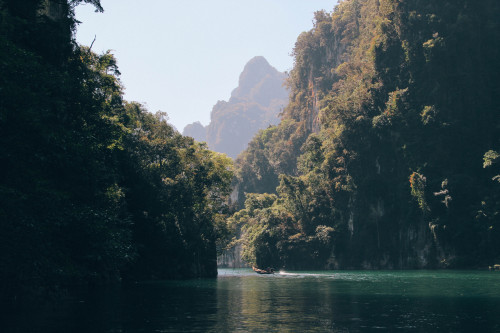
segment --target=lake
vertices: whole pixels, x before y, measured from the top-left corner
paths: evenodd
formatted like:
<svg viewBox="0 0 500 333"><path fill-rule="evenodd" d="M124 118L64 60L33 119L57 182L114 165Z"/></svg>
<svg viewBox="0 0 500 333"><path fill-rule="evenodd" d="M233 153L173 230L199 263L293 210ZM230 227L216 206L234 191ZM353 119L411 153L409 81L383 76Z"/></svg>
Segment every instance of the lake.
<svg viewBox="0 0 500 333"><path fill-rule="evenodd" d="M67 298L49 306L10 313L3 313L3 332L224 332L376 332L387 331L410 332L500 332L500 272L478 271L339 271L317 272L281 272L274 275L258 275L248 269L219 269L219 278L182 281L149 282L104 289Z"/></svg>

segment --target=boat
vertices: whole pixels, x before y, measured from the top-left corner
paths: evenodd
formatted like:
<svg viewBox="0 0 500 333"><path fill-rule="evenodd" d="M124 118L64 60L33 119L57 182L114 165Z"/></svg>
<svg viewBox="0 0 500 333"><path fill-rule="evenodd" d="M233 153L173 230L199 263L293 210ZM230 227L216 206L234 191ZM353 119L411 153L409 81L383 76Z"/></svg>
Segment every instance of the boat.
<svg viewBox="0 0 500 333"><path fill-rule="evenodd" d="M492 266L489 266L489 270L492 271L500 271L500 264L496 264Z"/></svg>
<svg viewBox="0 0 500 333"><path fill-rule="evenodd" d="M254 271L259 274L274 274L274 269L272 268L268 268L264 270L265 269L260 269L253 266L252 267L253 271Z"/></svg>

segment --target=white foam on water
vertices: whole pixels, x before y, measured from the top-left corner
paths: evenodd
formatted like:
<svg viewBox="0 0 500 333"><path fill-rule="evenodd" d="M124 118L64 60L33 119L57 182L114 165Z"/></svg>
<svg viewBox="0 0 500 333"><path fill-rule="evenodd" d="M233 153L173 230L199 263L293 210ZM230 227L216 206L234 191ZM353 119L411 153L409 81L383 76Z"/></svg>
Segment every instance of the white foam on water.
<svg viewBox="0 0 500 333"><path fill-rule="evenodd" d="M285 276L298 277L325 277L330 278L328 277L333 277L332 275L328 274L308 273L292 273L283 271L279 271L279 275Z"/></svg>

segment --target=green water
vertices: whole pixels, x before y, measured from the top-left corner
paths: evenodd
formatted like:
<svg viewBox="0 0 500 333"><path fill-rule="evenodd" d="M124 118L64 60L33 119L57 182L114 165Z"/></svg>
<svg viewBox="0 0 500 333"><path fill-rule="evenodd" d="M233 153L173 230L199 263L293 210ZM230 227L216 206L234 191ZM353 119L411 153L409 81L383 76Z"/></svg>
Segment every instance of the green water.
<svg viewBox="0 0 500 333"><path fill-rule="evenodd" d="M408 332L500 332L500 273L484 271L340 271L318 272L291 272L272 275L258 275L249 270L221 269L217 279L207 279L184 281L170 281L143 283L86 293L66 300L36 313L30 312L30 319L21 311L9 315L4 322L7 332L250 332L380 332L385 331Z"/></svg>

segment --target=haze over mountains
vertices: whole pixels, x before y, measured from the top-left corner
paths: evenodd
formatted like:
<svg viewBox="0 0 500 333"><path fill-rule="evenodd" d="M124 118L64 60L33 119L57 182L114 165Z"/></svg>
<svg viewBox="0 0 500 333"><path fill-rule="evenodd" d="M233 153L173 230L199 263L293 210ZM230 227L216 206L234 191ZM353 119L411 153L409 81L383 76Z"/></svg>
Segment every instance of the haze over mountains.
<svg viewBox="0 0 500 333"><path fill-rule="evenodd" d="M251 59L245 66L239 78L239 86L232 91L229 101L218 101L214 106L211 112L211 123L205 127L199 122L195 122L186 126L183 131L183 135L192 137L198 141L206 141L210 149L227 155L234 158L247 147L248 143L259 130L279 123L279 113L286 105L288 101L288 92L284 85L285 74L280 72L270 65L264 57L258 56Z"/></svg>

